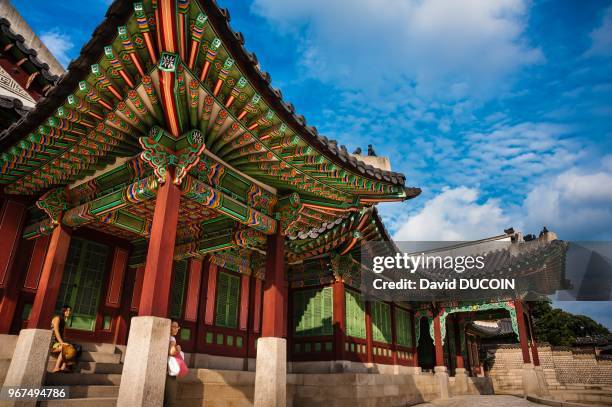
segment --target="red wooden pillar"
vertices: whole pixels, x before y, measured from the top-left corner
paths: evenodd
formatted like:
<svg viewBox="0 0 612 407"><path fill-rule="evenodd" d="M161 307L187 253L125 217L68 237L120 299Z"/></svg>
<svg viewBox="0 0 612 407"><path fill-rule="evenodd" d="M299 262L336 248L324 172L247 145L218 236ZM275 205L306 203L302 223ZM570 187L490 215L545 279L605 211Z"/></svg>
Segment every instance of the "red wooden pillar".
<svg viewBox="0 0 612 407"><path fill-rule="evenodd" d="M217 275L217 267L215 264L209 263L208 273L207 290L205 312L205 319L204 321L206 325L214 325L214 316L216 295Z"/></svg>
<svg viewBox="0 0 612 407"><path fill-rule="evenodd" d="M0 221L0 248L3 248L0 251L0 288L5 288L7 285L7 281L13 277L10 272L21 236L24 221L26 212L26 206L22 203L12 200L6 200L2 206Z"/></svg>
<svg viewBox="0 0 612 407"><path fill-rule="evenodd" d="M201 259L191 258L189 261L189 271L185 307L183 319L189 322L196 322L198 318L198 305L200 301L200 291L201 287L203 263Z"/></svg>
<svg viewBox="0 0 612 407"><path fill-rule="evenodd" d="M28 322L28 328L32 328L49 329L58 296L71 239L71 230L60 224L53 229L38 287Z"/></svg>
<svg viewBox="0 0 612 407"><path fill-rule="evenodd" d="M392 354L393 364L397 366L397 344L396 321L396 311L395 306L392 302L390 305L391 322L392 342Z"/></svg>
<svg viewBox="0 0 612 407"><path fill-rule="evenodd" d="M195 346L196 352L205 353L205 326L208 290L208 281L211 265L209 256L206 256L202 263L202 269L200 287L200 292L198 304L198 318L196 326L196 341Z"/></svg>
<svg viewBox="0 0 612 407"><path fill-rule="evenodd" d="M262 280L258 278L255 278L254 285L253 318L252 329L255 334L259 333L261 329L262 302L262 291L263 287Z"/></svg>
<svg viewBox="0 0 612 407"><path fill-rule="evenodd" d="M454 318L454 334L455 342L456 364L456 368L464 368L464 362L462 353L461 338L461 328L460 326L463 322L459 315L455 314Z"/></svg>
<svg viewBox="0 0 612 407"><path fill-rule="evenodd" d="M121 299L121 306L118 315L116 319L114 339L113 343L123 345L127 343L129 329L130 311L132 306L133 296L133 291L135 287L137 275L137 269L126 267L126 272L125 272L123 293Z"/></svg>
<svg viewBox="0 0 612 407"><path fill-rule="evenodd" d="M181 193L180 188L172 182L174 170L170 169L167 173L165 183L160 186L158 191L148 247L142 291L139 307L139 316L150 316L167 317L172 275L174 251Z"/></svg>
<svg viewBox="0 0 612 407"><path fill-rule="evenodd" d="M19 289L19 270L13 265L20 240L23 226L26 215L26 206L19 202L11 200L6 200L2 206L0 218L0 286L3 290L2 299L0 303L0 333L5 334L9 332L17 304Z"/></svg>
<svg viewBox="0 0 612 407"><path fill-rule="evenodd" d="M279 223L279 229L275 234L268 236L266 259L266 272L264 285L263 304L262 333L262 337L282 337L286 330L286 323L285 319L286 315L285 308L286 285L284 273L284 236L281 231Z"/></svg>
<svg viewBox="0 0 612 407"><path fill-rule="evenodd" d="M515 302L516 315L519 333L519 339L524 363L531 363L528 344L527 338L527 334L523 310L523 305L521 301L517 300Z"/></svg>
<svg viewBox="0 0 612 407"><path fill-rule="evenodd" d="M366 360L369 364L373 362L373 333L372 329L371 308L371 302L366 302L365 305L366 334Z"/></svg>
<svg viewBox="0 0 612 407"><path fill-rule="evenodd" d="M435 366L445 366L444 362L443 345L441 334L441 324L439 312L436 312L433 322L434 326L434 331L435 353Z"/></svg>
<svg viewBox="0 0 612 407"><path fill-rule="evenodd" d="M345 320L345 288L343 280L336 280L333 285L333 318L334 336L335 360L344 360L345 350L345 335L346 331Z"/></svg>
<svg viewBox="0 0 612 407"><path fill-rule="evenodd" d="M411 310L410 312L411 318L411 324L412 346L412 359L413 365L414 367L418 367L418 343L416 342L415 320L415 312ZM416 322L420 324L420 319Z"/></svg>
<svg viewBox="0 0 612 407"><path fill-rule="evenodd" d="M249 299L250 275L242 275L241 278L240 304L239 317L239 330L246 331L248 327L248 317Z"/></svg>
<svg viewBox="0 0 612 407"><path fill-rule="evenodd" d="M533 318L531 314L531 310L529 308L527 313L529 325L529 330L531 341L531 350L534 366L540 366L540 362L535 334L535 328L533 322Z"/></svg>
<svg viewBox="0 0 612 407"><path fill-rule="evenodd" d="M134 312L138 312L142 291L144 276L145 266L138 266L135 271L134 286L132 294L132 298L130 307L130 311Z"/></svg>

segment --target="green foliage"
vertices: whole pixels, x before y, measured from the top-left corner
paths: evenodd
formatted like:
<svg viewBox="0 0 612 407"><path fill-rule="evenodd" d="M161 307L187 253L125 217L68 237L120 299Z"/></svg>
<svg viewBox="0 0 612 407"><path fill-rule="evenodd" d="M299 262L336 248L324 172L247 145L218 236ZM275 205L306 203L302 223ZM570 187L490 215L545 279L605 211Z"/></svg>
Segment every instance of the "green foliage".
<svg viewBox="0 0 612 407"><path fill-rule="evenodd" d="M560 309L552 308L550 302L535 302L530 304L535 323L535 329L537 338L539 342L547 342L555 346L570 346L574 345L576 338L579 337L609 334L609 330L589 317L582 315L575 315L564 311Z"/></svg>

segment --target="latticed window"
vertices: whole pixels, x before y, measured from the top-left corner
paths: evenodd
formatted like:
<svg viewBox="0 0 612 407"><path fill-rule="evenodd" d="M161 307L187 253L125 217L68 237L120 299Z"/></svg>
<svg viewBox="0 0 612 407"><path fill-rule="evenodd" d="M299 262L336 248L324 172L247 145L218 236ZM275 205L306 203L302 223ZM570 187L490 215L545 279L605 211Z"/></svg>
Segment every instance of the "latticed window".
<svg viewBox="0 0 612 407"><path fill-rule="evenodd" d="M395 319L396 317L396 339L398 345L408 347L412 347L412 337L411 320L409 311L404 310L400 308L396 308Z"/></svg>
<svg viewBox="0 0 612 407"><path fill-rule="evenodd" d="M170 296L170 300L169 317L175 319L180 319L182 315L185 289L186 288L188 263L187 260L183 260L174 262L174 266L171 291Z"/></svg>
<svg viewBox="0 0 612 407"><path fill-rule="evenodd" d="M364 301L358 293L350 290L345 290L345 312L346 334L349 336L362 339L366 339L365 307Z"/></svg>
<svg viewBox="0 0 612 407"><path fill-rule="evenodd" d="M333 290L330 286L326 288L298 291L293 293L293 317L294 331L296 336L320 336L333 334Z"/></svg>
<svg viewBox="0 0 612 407"><path fill-rule="evenodd" d="M60 309L64 304L72 306L73 313L68 323L71 328L91 331L95 330L95 325L102 287L102 283L110 250L108 246L77 238L73 238L71 242L56 304L56 310Z"/></svg>
<svg viewBox="0 0 612 407"><path fill-rule="evenodd" d="M391 327L390 306L383 302L375 301L371 303L372 329L372 336L374 341L389 343L392 341L391 331Z"/></svg>
<svg viewBox="0 0 612 407"><path fill-rule="evenodd" d="M236 328L238 320L239 299L240 289L240 277L219 271L217 281L216 311L215 322L216 326L232 328Z"/></svg>

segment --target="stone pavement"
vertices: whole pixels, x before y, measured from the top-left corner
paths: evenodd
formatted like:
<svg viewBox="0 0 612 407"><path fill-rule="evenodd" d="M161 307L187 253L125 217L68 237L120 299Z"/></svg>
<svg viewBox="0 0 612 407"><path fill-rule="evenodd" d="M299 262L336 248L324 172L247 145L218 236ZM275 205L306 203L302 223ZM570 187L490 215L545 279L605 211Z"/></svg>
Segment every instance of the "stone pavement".
<svg viewBox="0 0 612 407"><path fill-rule="evenodd" d="M445 400L436 400L429 403L419 404L413 407L532 407L541 406L540 404L534 403L518 397L505 395L480 395L478 396L458 396Z"/></svg>

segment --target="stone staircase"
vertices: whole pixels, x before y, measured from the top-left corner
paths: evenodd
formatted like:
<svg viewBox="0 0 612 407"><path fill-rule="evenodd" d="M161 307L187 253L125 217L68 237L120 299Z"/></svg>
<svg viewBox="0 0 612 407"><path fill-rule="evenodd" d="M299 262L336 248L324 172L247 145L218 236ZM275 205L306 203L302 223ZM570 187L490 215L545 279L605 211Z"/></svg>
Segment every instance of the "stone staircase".
<svg viewBox="0 0 612 407"><path fill-rule="evenodd" d="M84 348L78 364L74 368L74 373L51 373L55 363L55 358L49 358L48 371L45 378L45 386L69 386L69 399L61 400L53 400L41 402L39 406L66 407L74 406L83 407L89 406L104 407L116 405L123 366L121 362L121 353L113 344L95 343L78 343Z"/></svg>

